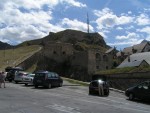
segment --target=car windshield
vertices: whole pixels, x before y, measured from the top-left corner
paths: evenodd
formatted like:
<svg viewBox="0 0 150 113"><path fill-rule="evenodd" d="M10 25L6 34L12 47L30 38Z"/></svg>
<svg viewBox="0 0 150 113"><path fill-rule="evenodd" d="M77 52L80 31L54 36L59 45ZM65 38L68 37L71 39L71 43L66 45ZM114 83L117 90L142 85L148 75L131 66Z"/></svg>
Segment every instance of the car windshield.
<svg viewBox="0 0 150 113"><path fill-rule="evenodd" d="M35 77L45 77L46 74L44 73L37 73L36 72Z"/></svg>

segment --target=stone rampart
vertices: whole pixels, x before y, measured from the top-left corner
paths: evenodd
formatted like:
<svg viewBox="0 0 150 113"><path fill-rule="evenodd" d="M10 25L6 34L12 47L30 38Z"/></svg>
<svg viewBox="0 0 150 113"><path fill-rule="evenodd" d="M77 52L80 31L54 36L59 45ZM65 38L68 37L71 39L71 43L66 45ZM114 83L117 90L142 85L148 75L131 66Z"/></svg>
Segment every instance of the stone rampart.
<svg viewBox="0 0 150 113"><path fill-rule="evenodd" d="M110 85L110 87L122 90L125 90L130 87L140 83L147 80L150 80L150 71L146 71L148 72L140 72L128 73L124 73L116 74L106 75Z"/></svg>

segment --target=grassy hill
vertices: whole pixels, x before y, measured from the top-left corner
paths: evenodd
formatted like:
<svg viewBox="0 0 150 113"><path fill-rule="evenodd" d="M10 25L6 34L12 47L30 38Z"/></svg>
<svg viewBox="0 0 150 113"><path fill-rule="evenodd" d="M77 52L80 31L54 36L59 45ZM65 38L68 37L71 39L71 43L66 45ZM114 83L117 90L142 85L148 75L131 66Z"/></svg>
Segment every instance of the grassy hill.
<svg viewBox="0 0 150 113"><path fill-rule="evenodd" d="M7 49L9 49L13 47L12 45L11 47L11 45L0 41L0 50Z"/></svg>
<svg viewBox="0 0 150 113"><path fill-rule="evenodd" d="M142 67L129 67L119 68L107 70L101 71L101 70L96 72L96 74L111 74L124 73L128 73L137 72L141 72L150 71L150 66L144 66Z"/></svg>
<svg viewBox="0 0 150 113"><path fill-rule="evenodd" d="M4 67L11 66L15 66L29 57L41 49L42 47L38 45L33 45L31 46L24 46L12 49L2 50L0 50L0 70L4 70L6 68Z"/></svg>

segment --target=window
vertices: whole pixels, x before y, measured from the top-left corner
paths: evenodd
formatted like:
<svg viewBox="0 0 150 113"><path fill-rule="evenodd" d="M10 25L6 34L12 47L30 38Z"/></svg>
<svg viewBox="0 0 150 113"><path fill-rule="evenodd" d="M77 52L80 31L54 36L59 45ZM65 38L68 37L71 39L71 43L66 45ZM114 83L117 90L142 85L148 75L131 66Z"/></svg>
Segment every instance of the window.
<svg viewBox="0 0 150 113"><path fill-rule="evenodd" d="M57 54L57 52L55 51L53 51L53 54Z"/></svg>
<svg viewBox="0 0 150 113"><path fill-rule="evenodd" d="M64 51L61 53L64 55L67 53Z"/></svg>
<svg viewBox="0 0 150 113"><path fill-rule="evenodd" d="M52 76L52 74L50 73L48 73L48 78L51 78Z"/></svg>
<svg viewBox="0 0 150 113"><path fill-rule="evenodd" d="M98 87L98 82L93 82L92 85L94 87Z"/></svg>
<svg viewBox="0 0 150 113"><path fill-rule="evenodd" d="M101 60L101 57L99 53L96 53L96 60Z"/></svg>
<svg viewBox="0 0 150 113"><path fill-rule="evenodd" d="M96 69L99 69L99 66L96 66Z"/></svg>
<svg viewBox="0 0 150 113"><path fill-rule="evenodd" d="M51 73L52 78L55 78L56 77L54 73Z"/></svg>
<svg viewBox="0 0 150 113"><path fill-rule="evenodd" d="M103 59L104 61L108 61L108 56L107 55L103 55Z"/></svg>
<svg viewBox="0 0 150 113"><path fill-rule="evenodd" d="M56 73L55 72L55 76L57 79L59 75Z"/></svg>
<svg viewBox="0 0 150 113"><path fill-rule="evenodd" d="M140 89L142 88L146 90L149 89L149 84L146 82L138 86L139 90Z"/></svg>
<svg viewBox="0 0 150 113"><path fill-rule="evenodd" d="M108 69L108 66L106 66L106 69Z"/></svg>

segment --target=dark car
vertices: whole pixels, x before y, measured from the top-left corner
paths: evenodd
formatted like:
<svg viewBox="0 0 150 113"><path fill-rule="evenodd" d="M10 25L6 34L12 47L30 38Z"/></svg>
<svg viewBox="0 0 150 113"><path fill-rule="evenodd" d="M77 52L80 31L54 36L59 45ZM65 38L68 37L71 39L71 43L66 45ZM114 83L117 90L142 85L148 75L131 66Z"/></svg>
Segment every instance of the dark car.
<svg viewBox="0 0 150 113"><path fill-rule="evenodd" d="M11 82L14 80L16 72L21 71L23 71L23 68L19 67L7 67L6 66L5 71L8 72L6 77L6 81L7 79L10 83Z"/></svg>
<svg viewBox="0 0 150 113"><path fill-rule="evenodd" d="M95 94L99 92L99 86L98 88L100 80L94 80L90 82L89 87L89 94ZM104 95L107 96L109 95L109 86L107 81L103 81L103 83Z"/></svg>
<svg viewBox="0 0 150 113"><path fill-rule="evenodd" d="M35 77L34 75L33 83L36 89L38 86L43 86L48 88L55 87L61 87L63 83L63 81L60 76L56 73L55 72L43 71L37 71L39 72L35 72Z"/></svg>
<svg viewBox="0 0 150 113"><path fill-rule="evenodd" d="M147 100L150 101L150 81L147 81L143 82L135 86L129 88L125 91L125 95L130 98L128 99L130 100L139 99L143 100Z"/></svg>

